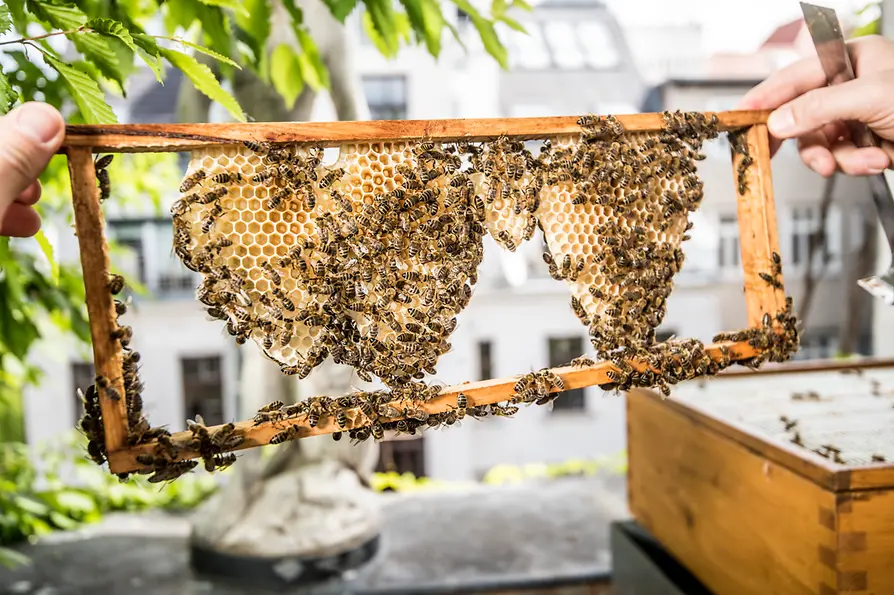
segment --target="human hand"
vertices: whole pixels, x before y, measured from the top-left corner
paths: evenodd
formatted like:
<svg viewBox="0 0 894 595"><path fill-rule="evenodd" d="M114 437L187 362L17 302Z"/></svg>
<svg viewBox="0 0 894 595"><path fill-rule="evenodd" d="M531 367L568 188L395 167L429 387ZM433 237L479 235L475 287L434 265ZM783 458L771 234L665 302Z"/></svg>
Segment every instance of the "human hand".
<svg viewBox="0 0 894 595"><path fill-rule="evenodd" d="M27 102L0 118L0 236L28 237L34 235L40 228L41 220L33 206L40 199L41 187L37 179L62 143L65 131L64 121L60 113L47 103Z"/></svg>
<svg viewBox="0 0 894 595"><path fill-rule="evenodd" d="M806 58L778 71L748 92L739 105L739 109L774 109L767 124L771 137L771 151L774 155L784 139L797 138L800 156L806 165L822 176L830 177L838 168L850 175L876 174L891 166L894 155L894 48L894 42L879 36L866 36L847 43L857 79L827 87L827 80L818 57ZM848 119L865 123L882 139L882 147L858 148L851 142L845 123Z"/></svg>

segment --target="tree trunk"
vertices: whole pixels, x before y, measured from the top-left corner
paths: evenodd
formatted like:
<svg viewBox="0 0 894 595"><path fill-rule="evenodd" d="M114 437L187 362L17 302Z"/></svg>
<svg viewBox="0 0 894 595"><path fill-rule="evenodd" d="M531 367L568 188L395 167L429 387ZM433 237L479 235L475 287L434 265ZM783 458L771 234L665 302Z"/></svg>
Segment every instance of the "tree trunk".
<svg viewBox="0 0 894 595"><path fill-rule="evenodd" d="M241 455L229 482L194 516L193 539L200 545L229 553L262 556L323 557L356 548L378 534L381 523L377 501L368 486L378 458L378 445L371 441L355 446L346 438L336 443L328 435L277 446L272 457L262 459L258 448ZM300 383L280 373L278 366L264 357L258 347L250 342L241 348L243 356L240 392L243 418L251 416L262 405L275 399L294 403L294 391L303 396L348 394L352 389L352 369L326 361ZM305 18L330 73L332 98L339 120L369 119L359 79L353 67L347 31L318 0L298 0ZM251 118L257 121L310 121L316 95L307 85L290 110L276 91L247 69L236 71L233 93ZM180 106L181 120L206 121L210 104L206 98L184 84ZM269 46L296 42L283 7L277 2L274 6Z"/></svg>

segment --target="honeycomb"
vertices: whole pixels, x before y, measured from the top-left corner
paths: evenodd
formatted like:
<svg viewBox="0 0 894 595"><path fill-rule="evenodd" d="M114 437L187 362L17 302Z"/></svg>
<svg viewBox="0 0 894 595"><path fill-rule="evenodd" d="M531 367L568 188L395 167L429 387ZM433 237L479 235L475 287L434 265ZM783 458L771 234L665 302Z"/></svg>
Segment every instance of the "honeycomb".
<svg viewBox="0 0 894 595"><path fill-rule="evenodd" d="M454 146L445 149L433 143L377 143L341 146L338 160L331 166L322 166L322 148L291 145L269 149L259 146L229 146L195 153L182 188L184 195L174 206L175 250L187 266L204 274L197 296L212 316L226 321L229 332L241 343L251 338L287 373L305 376L330 353L335 361L353 366L365 381L373 374L389 383L403 383L432 372L439 356L451 349L447 338L456 324L456 316L468 303L483 254L484 210L475 207L474 181L457 171L462 161Z"/></svg>
<svg viewBox="0 0 894 595"><path fill-rule="evenodd" d="M666 114L666 132L626 134L615 118L581 117L582 134L547 140L536 157L519 141L502 136L486 143L382 142L342 145L335 163L324 166L322 146L251 143L195 151L173 211L175 251L187 267L204 275L196 294L213 318L221 319L239 344L252 339L285 373L306 376L330 354L336 363L351 364L364 381L376 376L392 387L433 374L439 357L448 351L457 316L469 302L483 255L483 235L489 232L502 247L512 251L541 228L550 251L544 257L554 278L565 280L571 288L573 310L588 328L597 351L606 355L619 348L651 343L663 316L673 277L684 261L680 245L688 225L688 213L698 207L703 191L694 166L702 140L716 134L716 126L700 114Z"/></svg>

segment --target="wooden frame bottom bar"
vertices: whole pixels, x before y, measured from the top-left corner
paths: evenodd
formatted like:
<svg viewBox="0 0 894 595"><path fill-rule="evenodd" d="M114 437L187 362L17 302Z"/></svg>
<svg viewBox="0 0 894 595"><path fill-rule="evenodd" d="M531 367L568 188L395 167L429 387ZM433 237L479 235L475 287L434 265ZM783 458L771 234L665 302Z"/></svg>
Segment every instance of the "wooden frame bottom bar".
<svg viewBox="0 0 894 595"><path fill-rule="evenodd" d="M272 438L290 426L299 426L298 438L302 438L349 430L369 425L364 415L358 411L353 417L349 411L346 427L339 427L332 416L323 419L314 427L309 427L306 414L280 421L255 424L252 420L235 423L236 433L245 437L245 441L235 450L258 447L269 443ZM513 396L515 385L520 375L512 377L465 383L444 388L438 396L423 403L406 403L431 414L443 413L456 408L457 398L460 393L465 394L469 407L485 405L506 401ZM553 368L553 372L562 378L566 390L611 383L607 373L618 368L610 362L601 362L591 366ZM131 472L146 467L136 462L137 455L154 453L156 445L155 441L108 453L109 466L113 473ZM727 347L731 361L747 360L759 354L747 341L717 343L705 346L706 353L717 362L722 359L721 348ZM173 435L172 439L177 442L188 442L193 434L187 431ZM180 460L198 458L200 453L184 450L180 454ZM629 361L630 365L639 371L644 371L649 367L645 362ZM212 432L221 426L207 428ZM364 421L355 424L355 419Z"/></svg>

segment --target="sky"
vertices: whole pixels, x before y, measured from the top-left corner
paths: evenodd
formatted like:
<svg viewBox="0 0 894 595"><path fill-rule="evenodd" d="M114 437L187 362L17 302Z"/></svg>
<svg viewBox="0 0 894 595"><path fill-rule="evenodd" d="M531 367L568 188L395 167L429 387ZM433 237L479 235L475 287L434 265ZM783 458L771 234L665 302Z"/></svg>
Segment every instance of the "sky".
<svg viewBox="0 0 894 595"><path fill-rule="evenodd" d="M623 25L696 22L702 26L704 51L708 53L719 52L747 52L755 49L780 25L800 17L802 13L798 0L604 0ZM869 0L813 0L816 4L835 9L841 19L867 4Z"/></svg>

